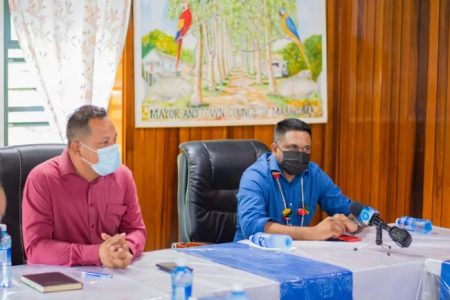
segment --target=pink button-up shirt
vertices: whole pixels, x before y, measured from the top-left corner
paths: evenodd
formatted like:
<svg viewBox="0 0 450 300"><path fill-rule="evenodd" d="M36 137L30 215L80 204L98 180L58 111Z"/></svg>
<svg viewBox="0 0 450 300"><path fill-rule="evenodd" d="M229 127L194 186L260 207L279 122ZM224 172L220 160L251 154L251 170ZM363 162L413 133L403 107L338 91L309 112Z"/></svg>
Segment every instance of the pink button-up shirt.
<svg viewBox="0 0 450 300"><path fill-rule="evenodd" d="M100 265L99 251L100 245L103 241L100 236L102 232L112 235L124 232L131 251L136 258L142 253L146 239L146 231L137 197L135 184L130 170L123 165L113 174L98 178L90 182L79 176L76 172L66 149L60 156L51 159L35 167L30 173L27 179L23 195L22 224L25 250L29 263L36 263L73 266L78 265Z"/></svg>

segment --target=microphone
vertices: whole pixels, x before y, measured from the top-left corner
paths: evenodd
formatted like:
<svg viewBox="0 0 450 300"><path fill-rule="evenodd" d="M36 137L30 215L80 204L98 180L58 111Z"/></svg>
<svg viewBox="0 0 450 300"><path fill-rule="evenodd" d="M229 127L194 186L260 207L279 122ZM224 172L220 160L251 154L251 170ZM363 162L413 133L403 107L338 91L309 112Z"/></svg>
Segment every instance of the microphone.
<svg viewBox="0 0 450 300"><path fill-rule="evenodd" d="M405 247L409 247L412 241L412 237L407 230L400 228L396 226L390 226L385 223L379 216L379 212L372 208L373 207L365 206L362 203L353 201L350 206L350 214L349 218L356 222L360 226L375 226L384 230L388 232L392 240L398 245L403 248Z"/></svg>

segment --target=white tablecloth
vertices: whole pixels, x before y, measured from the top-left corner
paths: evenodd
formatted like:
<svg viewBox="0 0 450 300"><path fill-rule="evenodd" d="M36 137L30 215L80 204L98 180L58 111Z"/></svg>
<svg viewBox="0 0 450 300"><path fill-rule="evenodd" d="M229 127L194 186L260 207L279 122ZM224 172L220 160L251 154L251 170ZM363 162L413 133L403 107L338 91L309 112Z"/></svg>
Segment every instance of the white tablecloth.
<svg viewBox="0 0 450 300"><path fill-rule="evenodd" d="M193 284L193 295L197 297L209 295L226 295L234 283L241 283L248 295L253 299L279 299L279 286L277 282L252 274L178 252L171 249L157 251L147 252L125 270L115 270L92 267L76 267L70 268L54 266L38 265L27 266L23 265L13 267L13 287L1 290L1 300L10 299L16 300L27 299L61 299L65 300L76 299L93 299L97 300L106 299L170 299L171 283L169 274L158 269L155 264L160 262L175 261L181 257L185 257L188 265L194 269ZM92 277L84 277L84 285L82 290L59 292L43 294L27 286L20 281L20 275L25 274L52 271L60 271L79 280L83 280L81 274L82 270L88 270L113 274L113 279L103 279Z"/></svg>
<svg viewBox="0 0 450 300"><path fill-rule="evenodd" d="M441 278L441 273L443 265L444 260L438 259L427 259L425 262L424 273L423 271L422 291L421 300L434 299L446 299L446 300L450 298L450 282L449 278Z"/></svg>
<svg viewBox="0 0 450 300"><path fill-rule="evenodd" d="M412 232L412 244L407 248L399 248L389 237L387 233L383 231L383 242L392 247L389 251L391 255L387 255L386 247L384 248L375 244L375 229L371 227L364 230L359 236L364 241L355 243L333 242L312 242L298 241L294 242L295 248L291 253L347 268L353 272L353 299L382 299L386 300L409 299L420 299L422 278L426 259L433 258L441 261L450 259L450 229L434 227L432 232L426 235Z"/></svg>
<svg viewBox="0 0 450 300"><path fill-rule="evenodd" d="M158 269L155 264L159 262L175 261L180 257L185 257L194 271L193 294L198 297L210 295L226 295L234 283L241 283L251 299L279 299L279 284L274 281L255 275L170 249L145 253L126 270L114 270L91 267L82 267L68 268L53 266L13 266L14 282L12 288L2 290L2 299L100 299L103 295L111 299L170 299L170 275ZM392 247L387 256L387 250L375 244L375 233L373 228L366 229L360 236L364 241L355 243L333 242L314 242L298 241L294 242L295 248L288 253L313 259L346 268L353 272L353 299L421 299L426 260L446 261L450 259L450 229L435 227L430 235L412 234L414 240L409 248L399 248L384 232L384 242ZM20 276L25 273L33 273L58 270L81 280L81 270L88 270L106 272L113 274L113 279L85 278L83 290L43 294L24 285L20 280ZM278 273L283 270L273 270ZM300 275L303 270L298 270Z"/></svg>

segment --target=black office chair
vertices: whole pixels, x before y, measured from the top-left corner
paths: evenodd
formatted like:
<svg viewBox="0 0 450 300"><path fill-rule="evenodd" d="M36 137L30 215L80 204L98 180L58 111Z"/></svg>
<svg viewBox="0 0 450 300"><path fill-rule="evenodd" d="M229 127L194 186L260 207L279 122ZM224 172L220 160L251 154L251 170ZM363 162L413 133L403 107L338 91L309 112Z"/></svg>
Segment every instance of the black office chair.
<svg viewBox="0 0 450 300"><path fill-rule="evenodd" d="M236 196L242 174L259 156L268 151L267 147L261 142L254 140L211 140L209 141L194 141L182 143L179 147L182 152L178 156L178 207L179 235L182 242L203 242L218 243L229 242L233 240L236 228L236 215L237 205Z"/></svg>
<svg viewBox="0 0 450 300"><path fill-rule="evenodd" d="M12 264L15 265L26 263L26 259L23 245L22 230L22 193L26 179L30 171L37 165L55 156L61 154L66 145L62 144L38 144L34 145L25 145L0 148L0 176L7 199L7 206L5 215L1 222L7 225L8 231L12 238Z"/></svg>

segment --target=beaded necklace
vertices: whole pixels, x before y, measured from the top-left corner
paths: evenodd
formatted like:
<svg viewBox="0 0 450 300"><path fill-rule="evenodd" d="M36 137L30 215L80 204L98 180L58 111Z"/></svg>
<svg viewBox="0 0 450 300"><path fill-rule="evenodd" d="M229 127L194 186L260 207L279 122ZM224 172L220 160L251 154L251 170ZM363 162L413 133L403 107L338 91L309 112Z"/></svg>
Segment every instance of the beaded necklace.
<svg viewBox="0 0 450 300"><path fill-rule="evenodd" d="M292 213L292 202L289 203L289 208L287 204L287 203L281 183L279 178L280 178L281 173L276 171L272 171L272 176L276 182L282 199L284 208L282 212L282 217L285 221L287 226L292 226L291 222L290 221ZM297 210L297 214L301 216L301 226L305 225L304 224L304 221L305 215L309 214L309 210L305 207L304 196L304 190L303 175L300 180L302 209L301 207Z"/></svg>

